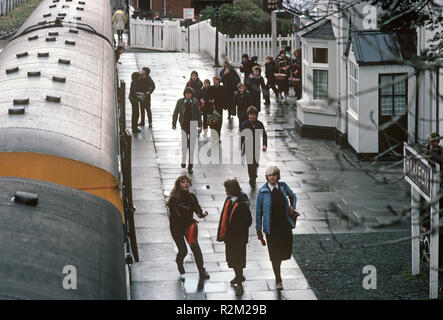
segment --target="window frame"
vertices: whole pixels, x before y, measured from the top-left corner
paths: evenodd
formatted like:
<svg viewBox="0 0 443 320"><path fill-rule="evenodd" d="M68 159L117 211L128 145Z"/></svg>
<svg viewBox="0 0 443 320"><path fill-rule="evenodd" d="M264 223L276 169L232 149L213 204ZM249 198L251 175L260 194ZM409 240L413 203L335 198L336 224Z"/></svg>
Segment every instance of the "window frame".
<svg viewBox="0 0 443 320"><path fill-rule="evenodd" d="M349 82L348 88L349 106L349 110L358 116L359 112L359 72L360 74L359 66L357 63L351 60L348 60L348 84ZM351 91L352 86L351 84L354 80L356 84L356 91L355 93ZM356 70L356 74L357 78L354 78L351 71L351 66L355 68ZM352 107L353 103L353 99L357 100L356 101L356 104L355 109Z"/></svg>
<svg viewBox="0 0 443 320"><path fill-rule="evenodd" d="M404 116L408 114L408 77L408 73L378 73L378 101L379 117L387 117ZM395 97L405 97L405 113L401 115L395 115ZM382 111L381 107L382 97L391 97L391 115L382 115L381 112ZM392 93L389 95L382 93L381 81L382 77L391 77L391 85ZM405 90L404 94L395 94L394 88L395 84L400 83L395 80L396 77L402 77L405 84Z"/></svg>

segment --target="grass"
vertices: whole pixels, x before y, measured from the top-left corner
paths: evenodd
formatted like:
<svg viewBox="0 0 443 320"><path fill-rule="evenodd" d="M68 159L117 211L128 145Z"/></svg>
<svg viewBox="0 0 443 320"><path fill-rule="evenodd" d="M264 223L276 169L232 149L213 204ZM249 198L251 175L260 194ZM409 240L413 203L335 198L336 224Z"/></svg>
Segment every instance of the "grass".
<svg viewBox="0 0 443 320"><path fill-rule="evenodd" d="M21 26L34 10L43 0L25 0L27 1L18 5L5 16L0 16L0 34L9 32L17 29Z"/></svg>
<svg viewBox="0 0 443 320"><path fill-rule="evenodd" d="M405 271L400 272L400 276L406 278L406 279L415 280L422 280L427 279L428 275L427 275L423 272L417 275L411 275L413 274L409 271L403 270Z"/></svg>

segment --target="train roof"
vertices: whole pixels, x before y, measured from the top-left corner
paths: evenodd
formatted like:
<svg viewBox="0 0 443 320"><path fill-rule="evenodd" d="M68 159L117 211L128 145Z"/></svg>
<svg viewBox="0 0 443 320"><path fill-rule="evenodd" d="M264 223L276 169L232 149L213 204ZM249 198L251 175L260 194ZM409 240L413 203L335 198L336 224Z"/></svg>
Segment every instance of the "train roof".
<svg viewBox="0 0 443 320"><path fill-rule="evenodd" d="M39 29L53 26L56 19L60 19L60 23L65 27L82 28L88 30L102 36L107 39L111 45L113 42L113 34L111 20L112 7L109 0L85 0L81 1L77 0L43 0L37 7L21 27L19 28L14 37L18 37L26 32L30 30Z"/></svg>
<svg viewBox="0 0 443 320"><path fill-rule="evenodd" d="M87 193L66 187L36 180L0 177L0 271L0 299L126 299L126 283L124 253L124 233L117 209L107 201ZM34 206L20 203L13 199L17 191L38 194L38 204ZM64 277L73 275L72 266L76 268L77 284L76 289L65 290L63 283L75 284Z"/></svg>
<svg viewBox="0 0 443 320"><path fill-rule="evenodd" d="M60 1L56 2L50 1L43 1L0 54L0 152L31 152L55 155L81 161L101 168L117 177L118 173L118 141L115 78L115 58L112 45L111 7L108 0L85 0L84 11L77 11L78 2ZM60 26L46 25L37 28L43 14L51 12L52 16L64 10L68 13ZM87 26L67 23L69 15L83 17L82 23L93 26L97 33L92 33ZM63 9L62 5L69 5L70 9ZM53 10L48 8L52 5L57 5Z"/></svg>

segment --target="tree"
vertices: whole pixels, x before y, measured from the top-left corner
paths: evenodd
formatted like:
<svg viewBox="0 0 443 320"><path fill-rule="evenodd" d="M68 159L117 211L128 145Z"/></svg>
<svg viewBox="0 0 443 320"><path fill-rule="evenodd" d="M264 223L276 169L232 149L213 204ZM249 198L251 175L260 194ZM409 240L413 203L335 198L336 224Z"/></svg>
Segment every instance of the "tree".
<svg viewBox="0 0 443 320"><path fill-rule="evenodd" d="M235 0L233 4L223 4L219 9L219 30L224 34L226 34L232 37L236 34L269 34L271 31L271 19L270 15L262 10L261 3L257 0ZM286 35L292 33L292 20L289 14L285 16L282 14L283 18L277 19L279 34ZM208 19L215 21L215 7L207 6L201 11L203 20Z"/></svg>
<svg viewBox="0 0 443 320"><path fill-rule="evenodd" d="M381 31L399 31L416 30L417 27L423 27L430 31L435 31L434 38L430 39L428 48L422 54L424 59L430 62L441 62L443 58L443 30L441 27L443 23L442 7L435 3L435 1L429 0L372 0L371 4L381 7L383 11L379 19L379 23Z"/></svg>

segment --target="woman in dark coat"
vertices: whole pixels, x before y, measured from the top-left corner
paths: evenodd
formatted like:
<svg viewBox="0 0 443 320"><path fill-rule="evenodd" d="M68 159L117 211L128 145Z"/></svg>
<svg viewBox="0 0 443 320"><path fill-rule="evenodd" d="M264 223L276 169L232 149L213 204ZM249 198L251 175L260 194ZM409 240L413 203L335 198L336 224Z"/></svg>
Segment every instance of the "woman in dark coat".
<svg viewBox="0 0 443 320"><path fill-rule="evenodd" d="M201 80L199 79L197 71L192 71L190 80L187 82L186 87L191 87L194 91L194 96L192 96L198 100L199 102L202 96L201 90L203 86L203 84Z"/></svg>
<svg viewBox="0 0 443 320"><path fill-rule="evenodd" d="M288 79L290 75L290 66L291 64L289 59L286 55L286 52L283 50L281 50L275 62L275 67L276 73L284 74L287 76L283 79L277 79L278 92L278 96L281 101L283 101L283 96L282 94L284 93L286 99L287 97L287 93L289 89L289 81Z"/></svg>
<svg viewBox="0 0 443 320"><path fill-rule="evenodd" d="M278 90L276 86L275 71L275 62L272 56L266 56L265 70L265 74L267 81L266 86L268 89L268 94L269 93L269 89L272 89L275 95L276 99L277 102L278 100ZM269 94L268 95L265 103L270 105L270 99Z"/></svg>
<svg viewBox="0 0 443 320"><path fill-rule="evenodd" d="M174 187L171 191L169 198L166 204L169 208L170 230L173 239L178 249L178 253L176 257L177 266L180 274L185 274L183 263L188 251L186 245L185 238L187 238L187 228L191 225L198 222L193 217L193 213L196 213L199 218L203 218L208 214L203 212L194 193L188 191L191 184L191 178L187 175L182 175L176 179ZM195 242L190 244L189 245L193 253L201 279L209 279L209 275L204 268L204 263L202 253L197 240Z"/></svg>
<svg viewBox="0 0 443 320"><path fill-rule="evenodd" d="M239 119L239 129L243 122L247 120L248 117L247 112L248 107L252 105L252 99L250 93L246 90L246 86L242 83L238 83L237 90L234 94L233 103L234 116L236 113Z"/></svg>
<svg viewBox="0 0 443 320"><path fill-rule="evenodd" d="M228 60L225 60L223 64L223 69L219 73L220 78L221 76L221 81L225 89L226 97L226 103L225 107L228 111L228 119L230 119L231 115L234 115L233 108L233 100L234 92L236 91L238 83L240 82L240 77L234 69L230 64Z"/></svg>
<svg viewBox="0 0 443 320"><path fill-rule="evenodd" d="M141 131L137 126L138 122L139 115L140 99L137 97L136 92L141 92L142 88L140 78L140 73L138 72L133 72L131 76L131 84L130 88L129 99L131 103L132 108L132 112L131 125L133 133L137 133Z"/></svg>
<svg viewBox="0 0 443 320"><path fill-rule="evenodd" d="M257 198L256 211L256 227L258 238L262 240L263 236L262 228L266 236L269 254L276 280L276 287L278 291L283 289L280 267L282 261L291 258L292 250L292 240L293 242L292 230L295 226L296 220L298 214L295 210L297 200L295 195L286 183L280 181L280 171L278 167L272 166L267 168L265 174L267 182L260 188Z"/></svg>
<svg viewBox="0 0 443 320"><path fill-rule="evenodd" d="M223 208L219 223L217 235L217 241L221 242L225 242L226 249L226 260L229 267L234 269L235 277L231 282L232 285L236 284L235 292L237 296L243 295L243 287L242 282L246 280L243 274L243 270L246 266L246 245L248 241L248 230L252 222L251 213L249 207L250 203L246 194L242 192L236 179L224 181L225 191L227 195Z"/></svg>
<svg viewBox="0 0 443 320"><path fill-rule="evenodd" d="M261 91L267 90L266 89L263 77L261 75L261 68L258 66L254 66L252 70L253 70L253 73L249 75L245 83L246 83L247 88L251 95L252 104L251 105L256 107L258 111L259 113L261 109L260 107L261 103L260 98Z"/></svg>
<svg viewBox="0 0 443 320"><path fill-rule="evenodd" d="M218 141L221 142L221 131L223 116L223 110L226 104L226 96L224 87L220 84L221 80L220 76L217 75L213 77L213 85L209 87L208 92L208 98L210 105L212 104L215 109L221 116L221 117L217 124L210 126L217 132L218 136ZM208 114L212 113L212 110L208 110ZM211 138L213 138L212 136L211 134Z"/></svg>

